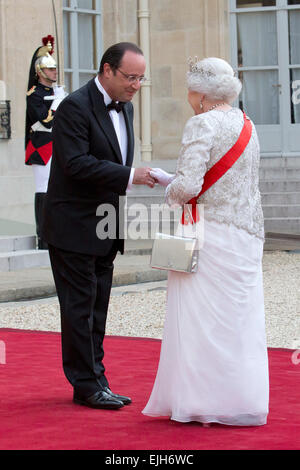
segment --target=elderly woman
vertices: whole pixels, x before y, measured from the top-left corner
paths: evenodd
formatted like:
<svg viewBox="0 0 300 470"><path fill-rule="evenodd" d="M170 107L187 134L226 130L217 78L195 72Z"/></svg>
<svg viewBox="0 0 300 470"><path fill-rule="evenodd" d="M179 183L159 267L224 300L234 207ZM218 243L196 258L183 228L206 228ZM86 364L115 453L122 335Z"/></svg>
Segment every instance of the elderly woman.
<svg viewBox="0 0 300 470"><path fill-rule="evenodd" d="M252 122L252 131L250 139L242 154L229 170L198 199L198 204L204 204L204 243L199 252L199 265L197 273L170 272L168 280L167 309L159 366L151 395L143 413L150 416L168 416L174 420L182 422L197 421L203 423L219 423L227 425L248 426L263 425L267 421L269 392L268 365L265 331L262 262L264 235L264 227L259 188L259 170L260 150L255 128ZM187 76L188 90L188 100L196 115L188 120L184 130L181 151L177 166L176 175L170 175L159 169L154 169L153 174L159 183L167 187L166 198L169 205L184 204L200 194L206 172L228 152L238 140L244 124L243 111L230 105L240 93L241 85L228 62L217 58L210 58L191 63Z"/></svg>

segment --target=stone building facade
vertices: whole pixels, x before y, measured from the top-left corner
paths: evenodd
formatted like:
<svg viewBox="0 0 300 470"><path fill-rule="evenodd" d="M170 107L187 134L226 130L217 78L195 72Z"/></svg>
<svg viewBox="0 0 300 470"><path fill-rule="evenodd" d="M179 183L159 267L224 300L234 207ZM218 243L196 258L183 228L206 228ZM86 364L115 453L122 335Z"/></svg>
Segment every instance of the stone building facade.
<svg viewBox="0 0 300 470"><path fill-rule="evenodd" d="M297 139L298 127L298 108L291 106L294 120L290 122L289 83L288 68L296 79L300 70L300 62L293 65L280 64L280 56L285 62L288 52L284 48L292 44L296 63L300 42L297 32L300 21L300 0L25 0L0 0L0 101L9 100L11 112L11 134L10 139L0 138L0 234L34 233L34 219L33 208L34 186L31 168L24 165L24 132L27 83L30 62L34 51L41 43L41 38L50 34L56 38L56 49L54 54L60 65L60 84L64 83L67 91L71 92L96 74L102 52L113 43L124 41L136 42L143 49L147 62L146 81L138 95L134 98L136 147L134 165L162 166L166 169L173 169L178 155L183 127L192 112L187 102L187 92L185 82L188 56L204 57L215 56L229 60L244 77L257 78L248 84L264 82L264 74L276 74L278 69L279 77L269 86L270 98L260 88L262 99L272 99L279 103L282 115L277 122L263 122L270 118L263 113L269 106L261 102L261 124L257 129L262 138L263 150L270 157L288 157L300 154L300 145ZM266 63L245 63L247 57L253 58L249 52L254 39L261 41L260 35L266 34L266 44L278 43L279 66ZM250 27L253 34L246 44L243 38L249 36ZM244 64L237 63L243 52ZM254 88L251 99L257 96ZM274 164L269 160L267 167ZM264 60L257 54L259 61ZM266 61L272 54L267 54Z"/></svg>
<svg viewBox="0 0 300 470"><path fill-rule="evenodd" d="M135 164L147 164L154 160L176 160L180 144L181 133L186 120L191 114L186 98L185 76L187 58L191 55L205 56L212 55L229 58L227 0L102 0L100 4L101 14L101 44L98 49L102 52L112 44L121 41L131 41L144 46L148 52L146 94L144 89L134 100L136 141ZM0 62L1 100L9 100L11 109L11 139L0 139L0 234L31 233L34 228L33 200L34 192L33 178L31 168L24 165L24 127L27 84L29 67L34 50L40 45L42 37L50 34L54 36L58 44L60 72L63 77L66 41L63 26L64 7L77 6L78 11L96 7L94 1L36 0L0 0ZM56 17L56 28L53 6L54 2ZM54 56L57 58L57 47Z"/></svg>

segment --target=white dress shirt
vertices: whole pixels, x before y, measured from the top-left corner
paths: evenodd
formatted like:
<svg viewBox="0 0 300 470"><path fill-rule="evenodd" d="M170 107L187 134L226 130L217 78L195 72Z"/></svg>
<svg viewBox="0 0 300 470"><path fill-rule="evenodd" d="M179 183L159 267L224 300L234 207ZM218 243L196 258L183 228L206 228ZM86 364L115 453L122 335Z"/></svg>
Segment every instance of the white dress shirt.
<svg viewBox="0 0 300 470"><path fill-rule="evenodd" d="M122 157L123 165L126 164L128 143L128 139L126 125L123 113L122 111L118 113L114 109L109 111L110 116L116 133L120 148ZM104 98L104 102L106 106L111 103L112 99L111 98L101 84L97 76L95 79L95 83L97 87L102 94ZM134 167L131 170L129 181L127 186L127 190L131 189L132 185L132 182L134 174Z"/></svg>

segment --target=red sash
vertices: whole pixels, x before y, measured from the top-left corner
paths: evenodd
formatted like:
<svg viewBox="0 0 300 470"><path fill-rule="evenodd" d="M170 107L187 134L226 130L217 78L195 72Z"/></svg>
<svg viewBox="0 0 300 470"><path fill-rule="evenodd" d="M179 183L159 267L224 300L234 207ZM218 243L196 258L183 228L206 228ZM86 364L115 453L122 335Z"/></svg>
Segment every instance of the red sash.
<svg viewBox="0 0 300 470"><path fill-rule="evenodd" d="M200 193L185 204L191 206L192 219L185 208L183 211L181 222L184 226L199 221L199 216L197 208L197 199L205 192L219 179L227 172L243 153L250 140L252 133L252 123L243 111L244 119L244 125L238 140L228 152L205 174L202 189Z"/></svg>

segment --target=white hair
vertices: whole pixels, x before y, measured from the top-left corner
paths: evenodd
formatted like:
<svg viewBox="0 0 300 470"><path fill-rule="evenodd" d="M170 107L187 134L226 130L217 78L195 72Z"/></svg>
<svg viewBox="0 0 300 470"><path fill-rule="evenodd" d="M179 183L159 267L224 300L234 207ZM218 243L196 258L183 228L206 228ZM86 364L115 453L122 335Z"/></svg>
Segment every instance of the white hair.
<svg viewBox="0 0 300 470"><path fill-rule="evenodd" d="M217 101L222 100L228 103L233 102L241 92L242 85L239 79L235 75L233 70L229 63L222 59L213 57L200 60L189 61L190 67L189 71L187 74L187 85L189 90L204 94L210 101Z"/></svg>

